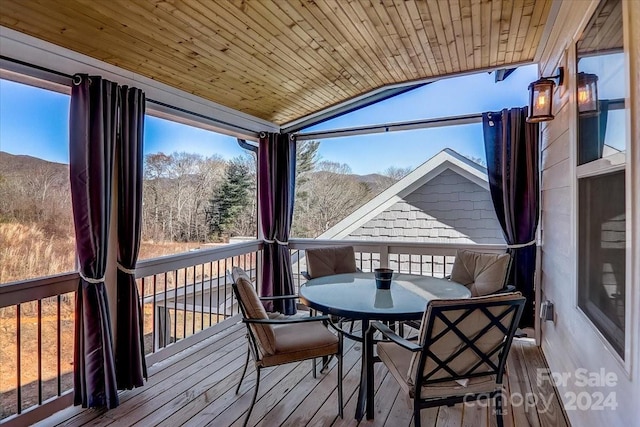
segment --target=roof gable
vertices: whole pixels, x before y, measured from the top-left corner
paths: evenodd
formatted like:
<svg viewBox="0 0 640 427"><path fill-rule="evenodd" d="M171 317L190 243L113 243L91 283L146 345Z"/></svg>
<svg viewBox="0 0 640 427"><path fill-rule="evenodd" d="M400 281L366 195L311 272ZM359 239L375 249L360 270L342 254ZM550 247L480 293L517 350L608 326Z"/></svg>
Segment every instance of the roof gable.
<svg viewBox="0 0 640 427"><path fill-rule="evenodd" d="M450 149L446 149L441 151L400 180L319 236L318 239L342 238L347 236L353 231L381 213L439 175L446 170L451 170L488 191L489 187L486 169L469 159Z"/></svg>

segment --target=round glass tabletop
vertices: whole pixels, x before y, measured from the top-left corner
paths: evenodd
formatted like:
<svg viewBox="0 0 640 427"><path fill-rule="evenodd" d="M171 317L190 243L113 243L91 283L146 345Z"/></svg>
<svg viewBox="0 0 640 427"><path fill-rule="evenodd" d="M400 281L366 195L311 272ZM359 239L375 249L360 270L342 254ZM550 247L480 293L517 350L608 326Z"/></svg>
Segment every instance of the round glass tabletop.
<svg viewBox="0 0 640 427"><path fill-rule="evenodd" d="M355 319L400 320L420 319L429 301L433 299L448 299L469 298L472 293L463 285L444 279L427 276L394 273L390 290L376 290L374 273L350 273L322 277L310 280L301 286L299 293L302 302L311 307L325 313Z"/></svg>

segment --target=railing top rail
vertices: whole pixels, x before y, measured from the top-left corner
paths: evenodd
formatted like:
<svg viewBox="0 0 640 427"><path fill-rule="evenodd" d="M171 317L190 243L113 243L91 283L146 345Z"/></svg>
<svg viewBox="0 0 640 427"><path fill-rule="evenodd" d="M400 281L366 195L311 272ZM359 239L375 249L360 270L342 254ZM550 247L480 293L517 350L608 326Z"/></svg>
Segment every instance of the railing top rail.
<svg viewBox="0 0 640 427"><path fill-rule="evenodd" d="M76 271L63 274L21 281L12 282L0 285L0 308L14 305L49 297L77 291L79 275Z"/></svg>
<svg viewBox="0 0 640 427"><path fill-rule="evenodd" d="M465 249L477 251L494 252L504 252L507 248L507 244L484 244L462 243L442 243L397 241L355 240L333 239L329 240L307 239L289 239L289 247L292 249L298 249L319 248L328 246L345 245L355 246L356 251L369 250L379 250L383 248L390 253L405 253L409 250L421 249L428 250L428 253L440 252L453 253L458 249Z"/></svg>
<svg viewBox="0 0 640 427"><path fill-rule="evenodd" d="M262 249L263 245L262 240L254 240L246 242L238 243L212 248L194 250L189 252L165 256L146 260L138 261L136 268L136 278L140 278L201 264L221 260L235 256L242 255Z"/></svg>

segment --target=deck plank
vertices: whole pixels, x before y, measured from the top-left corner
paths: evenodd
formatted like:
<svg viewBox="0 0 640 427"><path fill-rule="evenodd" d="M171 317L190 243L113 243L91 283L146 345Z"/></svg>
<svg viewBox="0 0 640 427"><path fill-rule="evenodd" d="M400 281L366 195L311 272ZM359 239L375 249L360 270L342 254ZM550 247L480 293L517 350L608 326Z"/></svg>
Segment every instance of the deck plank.
<svg viewBox="0 0 640 427"><path fill-rule="evenodd" d="M526 367L532 394L536 397L535 402L540 421L541 426L566 427L567 425L566 416L560 403L556 390L550 380L540 380L542 370L546 373L548 378L550 378L550 373L543 355L537 347L532 342L527 345L519 346L514 349L519 352L523 360L527 361Z"/></svg>
<svg viewBox="0 0 640 427"><path fill-rule="evenodd" d="M263 419L263 426L275 425L295 427L303 425L307 423L311 416L315 415L325 402L330 400L329 409L333 403L333 408L337 408L337 362L331 365L331 369L326 373L324 378L317 384L313 391L313 395L306 398L296 406L294 410L290 412L286 418L279 420L277 424L264 423L274 421L268 416ZM359 369L359 365L360 353L356 350L353 342L345 339L343 362L343 377L349 375L352 369ZM343 393L345 392L343 383ZM330 398L335 395L335 399Z"/></svg>
<svg viewBox="0 0 640 427"><path fill-rule="evenodd" d="M169 413L164 410L165 405L170 405L174 400L180 402L184 397L189 398L193 397L189 392L189 388L202 379L199 374L206 371L215 372L235 360L243 357L245 350L244 343L237 338L226 346L215 351L182 370L177 371L170 377L152 387L153 393L143 393L125 401L109 412L110 417L103 419L99 422L93 422L92 426L97 427L106 426L116 421L128 426L156 413L160 412L164 414Z"/></svg>
<svg viewBox="0 0 640 427"><path fill-rule="evenodd" d="M149 378L144 387L120 393L120 407L108 411L69 409L55 415L47 425L80 426L84 425L197 426L241 426L252 398L255 382L255 369L251 361L239 394L235 395L235 388L239 380L247 349L244 325L232 324L228 328L196 345L149 368ZM413 426L412 411L398 384L381 362L374 367L375 419L357 422L354 418L360 372L362 345L345 339L344 368L344 419L337 416L337 363L333 359L328 371L313 379L310 361L263 369L259 395L248 425L314 426ZM538 369L548 369L544 356L538 347L526 340L515 340L509 356L505 378L505 427L522 426L569 426L555 388L550 384L538 384L537 377ZM435 427L496 426L493 404L485 401L482 405L431 408L422 410L420 415L422 426ZM551 407L547 408L539 402L531 400L528 407L521 405L511 406L510 393L519 393L523 395L551 397Z"/></svg>
<svg viewBox="0 0 640 427"><path fill-rule="evenodd" d="M506 397L509 401L513 414L514 424L519 427L525 427L529 426L534 427L539 427L539 417L535 408L535 405L531 406L526 400L527 396L531 396L530 392L531 388L527 372L526 361L522 359L522 353L517 349L524 344L521 340L517 345L513 346L509 354L509 362L508 364L510 395Z"/></svg>

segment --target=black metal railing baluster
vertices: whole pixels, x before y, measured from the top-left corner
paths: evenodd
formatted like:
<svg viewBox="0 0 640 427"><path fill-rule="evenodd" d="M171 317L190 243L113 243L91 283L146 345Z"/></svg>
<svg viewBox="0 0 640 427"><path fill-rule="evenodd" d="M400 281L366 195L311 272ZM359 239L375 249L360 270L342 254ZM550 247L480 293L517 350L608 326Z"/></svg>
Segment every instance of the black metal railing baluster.
<svg viewBox="0 0 640 427"><path fill-rule="evenodd" d="M37 374L38 396L38 405L42 404L43 399L42 392L43 394L42 383L42 300L38 298L37 303Z"/></svg>
<svg viewBox="0 0 640 427"><path fill-rule="evenodd" d="M201 265L201 270L202 276L200 281L201 297L201 320L200 331L204 330L204 302L205 294L204 290L205 268L204 264Z"/></svg>
<svg viewBox="0 0 640 427"><path fill-rule="evenodd" d="M178 342L177 317L178 311L177 307L178 295L178 271L174 269L174 281L175 279L174 286L174 342Z"/></svg>
<svg viewBox="0 0 640 427"><path fill-rule="evenodd" d="M168 308L167 297L167 288L168 280L167 271L164 274L164 281L163 286L164 290L163 309L163 317L164 321L163 324L164 330L162 331L163 337L163 343L165 348L168 343L169 339L165 339L171 337L166 337L167 328L170 336L170 324L168 321L167 316L169 312Z"/></svg>
<svg viewBox="0 0 640 427"><path fill-rule="evenodd" d="M225 258L224 263L224 314L223 318L226 319L227 315L227 259L229 258Z"/></svg>
<svg viewBox="0 0 640 427"><path fill-rule="evenodd" d="M193 301L192 308L192 335L195 334L196 312L196 293L197 295L196 286L196 278L197 276L196 267L194 264L193 269L193 292L192 303Z"/></svg>
<svg viewBox="0 0 640 427"><path fill-rule="evenodd" d="M21 378L21 361L22 363L21 354L21 305L17 303L16 308L16 336L17 358L16 370L17 380L17 389L16 387L17 395L16 397L17 401L17 414L22 414L22 401Z"/></svg>
<svg viewBox="0 0 640 427"><path fill-rule="evenodd" d="M184 268L184 279L182 289L183 287L183 299L182 297L183 305L183 332L182 339L186 338L186 334L187 314L187 270L188 269Z"/></svg>
<svg viewBox="0 0 640 427"><path fill-rule="evenodd" d="M216 323L220 323L220 296L221 292L220 285L220 260L217 260L216 286L217 292L216 291L217 297L216 318Z"/></svg>
<svg viewBox="0 0 640 427"><path fill-rule="evenodd" d="M151 353L154 353L156 350L156 339L158 331L156 331L158 323L157 314L156 315L157 305L156 303L157 299L157 276L155 273L153 276L153 286L152 309L152 338ZM144 304L142 304L143 310L142 314L144 317Z"/></svg>
<svg viewBox="0 0 640 427"><path fill-rule="evenodd" d="M61 396L62 392L61 388L61 295L57 295L57 333L56 350L57 358L57 395Z"/></svg>
<svg viewBox="0 0 640 427"><path fill-rule="evenodd" d="M209 326L213 325L212 324L212 302L213 297L212 292L213 269L213 262L209 262L209 314Z"/></svg>

